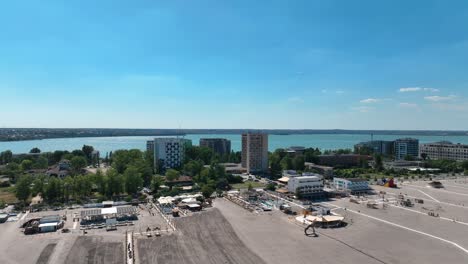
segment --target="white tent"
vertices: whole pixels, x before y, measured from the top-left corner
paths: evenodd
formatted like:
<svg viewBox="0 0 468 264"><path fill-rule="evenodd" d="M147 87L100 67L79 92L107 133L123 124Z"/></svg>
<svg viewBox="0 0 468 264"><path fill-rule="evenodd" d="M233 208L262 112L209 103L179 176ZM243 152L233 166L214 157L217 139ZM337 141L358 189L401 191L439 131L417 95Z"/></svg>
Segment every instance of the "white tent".
<svg viewBox="0 0 468 264"><path fill-rule="evenodd" d="M186 204L192 204L197 203L197 200L194 198L185 198L187 199L183 199L182 202Z"/></svg>

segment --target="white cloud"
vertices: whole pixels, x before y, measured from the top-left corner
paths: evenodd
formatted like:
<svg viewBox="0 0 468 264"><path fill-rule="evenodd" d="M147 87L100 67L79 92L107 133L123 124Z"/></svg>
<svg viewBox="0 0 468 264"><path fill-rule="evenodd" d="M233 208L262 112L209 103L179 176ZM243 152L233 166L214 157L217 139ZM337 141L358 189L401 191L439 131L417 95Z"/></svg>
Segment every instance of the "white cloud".
<svg viewBox="0 0 468 264"><path fill-rule="evenodd" d="M401 102L403 103L399 103L399 106L403 108L418 108L418 105L413 103Z"/></svg>
<svg viewBox="0 0 468 264"><path fill-rule="evenodd" d="M361 103L376 103L381 101L381 99L371 98L366 98L368 99L364 99L359 102Z"/></svg>
<svg viewBox="0 0 468 264"><path fill-rule="evenodd" d="M342 90L338 90L334 92L337 94L342 94L346 93Z"/></svg>
<svg viewBox="0 0 468 264"><path fill-rule="evenodd" d="M452 100L456 98L456 96L452 95L448 95L450 96L428 96L424 97L424 99L429 101L436 102L444 101L448 101Z"/></svg>
<svg viewBox="0 0 468 264"><path fill-rule="evenodd" d="M417 92L421 91L432 92L439 92L439 89L432 88L418 87L407 87L405 88L401 88L400 87L399 92L403 93L406 92Z"/></svg>
<svg viewBox="0 0 468 264"><path fill-rule="evenodd" d="M290 97L289 99L288 97L288 102L291 103L303 103L304 101L302 98L298 97Z"/></svg>

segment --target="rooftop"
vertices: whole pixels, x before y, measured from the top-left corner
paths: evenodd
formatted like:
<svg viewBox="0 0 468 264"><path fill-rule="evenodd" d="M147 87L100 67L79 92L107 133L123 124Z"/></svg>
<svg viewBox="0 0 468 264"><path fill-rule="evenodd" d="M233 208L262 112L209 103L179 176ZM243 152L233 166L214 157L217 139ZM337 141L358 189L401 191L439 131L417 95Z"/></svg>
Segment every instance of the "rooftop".
<svg viewBox="0 0 468 264"><path fill-rule="evenodd" d="M338 179L346 180L352 182L367 182L367 180L366 179L358 178L335 178Z"/></svg>

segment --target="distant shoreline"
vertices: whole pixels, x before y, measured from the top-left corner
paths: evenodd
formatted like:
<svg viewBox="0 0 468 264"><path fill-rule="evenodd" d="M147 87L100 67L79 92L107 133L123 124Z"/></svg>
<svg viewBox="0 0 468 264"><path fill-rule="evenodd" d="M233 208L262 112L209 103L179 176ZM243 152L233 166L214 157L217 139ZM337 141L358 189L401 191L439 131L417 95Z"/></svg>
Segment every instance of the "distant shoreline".
<svg viewBox="0 0 468 264"><path fill-rule="evenodd" d="M240 134L248 132L262 132L274 135L304 135L327 134L334 134L338 135L343 134L388 135L435 136L468 136L468 131L415 130L356 130L334 129L106 129L86 128L76 129L56 128L52 129L46 128L0 128L0 142L52 139L69 138L94 137L111 137L134 136L182 136L190 134L194 135L201 134Z"/></svg>

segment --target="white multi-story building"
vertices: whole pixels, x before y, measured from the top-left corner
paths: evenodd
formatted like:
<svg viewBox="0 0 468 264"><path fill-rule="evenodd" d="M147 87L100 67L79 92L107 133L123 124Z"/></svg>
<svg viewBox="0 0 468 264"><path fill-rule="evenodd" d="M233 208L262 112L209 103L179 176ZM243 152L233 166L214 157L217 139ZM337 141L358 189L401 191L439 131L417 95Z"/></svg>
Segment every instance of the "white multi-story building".
<svg viewBox="0 0 468 264"><path fill-rule="evenodd" d="M369 191L370 189L368 183L368 181L364 179L354 178L347 178L349 179L341 178L334 178L334 185L337 190L343 191L347 191L353 194L358 193L364 193Z"/></svg>
<svg viewBox="0 0 468 264"><path fill-rule="evenodd" d="M184 160L185 148L187 145L191 145L191 140L180 138L155 138L153 142L154 146L154 161L155 167L158 171L167 169L172 168L176 168L181 166Z"/></svg>
<svg viewBox="0 0 468 264"><path fill-rule="evenodd" d="M247 169L247 173L262 172L267 171L269 166L268 161L268 134L260 133L247 133L242 135L242 167Z"/></svg>
<svg viewBox="0 0 468 264"><path fill-rule="evenodd" d="M295 193L299 192L302 197L317 197L323 195L323 190L324 186L323 179L320 175L315 175L313 176L303 176L293 177L289 178L288 183L288 192Z"/></svg>
<svg viewBox="0 0 468 264"><path fill-rule="evenodd" d="M420 157L427 155L427 158L434 160L443 159L455 160L460 161L464 161L468 160L468 145L458 144L454 144L447 141L432 143L424 144L420 144Z"/></svg>

